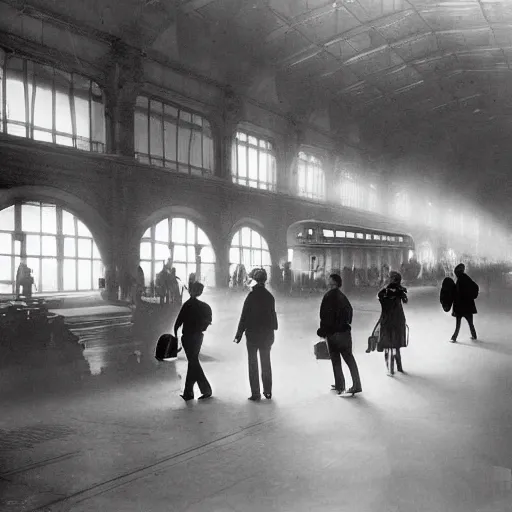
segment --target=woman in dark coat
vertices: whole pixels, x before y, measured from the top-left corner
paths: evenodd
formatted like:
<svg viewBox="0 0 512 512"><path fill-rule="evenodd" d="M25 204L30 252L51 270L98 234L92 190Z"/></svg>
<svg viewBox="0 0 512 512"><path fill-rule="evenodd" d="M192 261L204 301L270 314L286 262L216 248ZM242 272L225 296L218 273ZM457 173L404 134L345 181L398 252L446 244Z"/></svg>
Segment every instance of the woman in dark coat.
<svg viewBox="0 0 512 512"><path fill-rule="evenodd" d="M378 345L380 351L384 350L386 364L389 370L389 349L395 349L395 358L398 371L403 373L400 348L407 346L406 321L402 303L408 303L407 293L407 289L401 285L401 275L397 272L393 271L389 273L390 281L388 285L378 293L378 298L382 308L380 323L380 333Z"/></svg>

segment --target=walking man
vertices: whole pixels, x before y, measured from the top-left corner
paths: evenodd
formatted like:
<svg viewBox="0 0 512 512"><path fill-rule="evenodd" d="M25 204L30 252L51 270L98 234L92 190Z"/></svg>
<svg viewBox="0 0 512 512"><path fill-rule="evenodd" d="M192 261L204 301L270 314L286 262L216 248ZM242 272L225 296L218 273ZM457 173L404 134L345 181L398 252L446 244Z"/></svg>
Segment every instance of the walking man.
<svg viewBox="0 0 512 512"><path fill-rule="evenodd" d="M273 296L264 286L267 279L267 272L263 269L258 269L253 272L252 278L257 282L245 300L234 343L239 343L244 333L246 334L251 395L248 400L257 401L261 399L258 361L258 351L261 364L261 377L263 385L263 393L266 399L272 399L272 375L270 353L274 338L274 331L278 329L277 317L275 309L275 300Z"/></svg>
<svg viewBox="0 0 512 512"><path fill-rule="evenodd" d="M176 337L180 327L183 326L182 335L182 345L188 360L188 366L184 391L181 397L186 401L194 399L194 385L197 383L202 394L198 399L206 399L212 397L212 389L204 373L199 360L199 355L203 340L203 333L212 322L212 311L209 305L199 300L204 288L203 284L195 281L189 291L190 297L183 305L175 322L174 329L174 333Z"/></svg>
<svg viewBox="0 0 512 512"><path fill-rule="evenodd" d="M475 302L479 292L479 287L465 272L465 265L461 263L455 267L454 272L457 278L453 305L452 314L456 319L456 324L455 331L451 339L452 344L456 342L461 325L462 318L465 318L469 326L472 340L477 340L477 335L473 321L473 315L477 313Z"/></svg>
<svg viewBox="0 0 512 512"><path fill-rule="evenodd" d="M341 292L342 280L338 274L331 274L328 283L330 290L324 295L320 309L320 327L317 332L318 336L326 338L334 373L335 383L332 387L339 394L345 393L345 381L341 364L341 356L348 366L352 377L352 386L347 392L353 395L362 391L358 367L352 352L351 326L353 310L348 298Z"/></svg>

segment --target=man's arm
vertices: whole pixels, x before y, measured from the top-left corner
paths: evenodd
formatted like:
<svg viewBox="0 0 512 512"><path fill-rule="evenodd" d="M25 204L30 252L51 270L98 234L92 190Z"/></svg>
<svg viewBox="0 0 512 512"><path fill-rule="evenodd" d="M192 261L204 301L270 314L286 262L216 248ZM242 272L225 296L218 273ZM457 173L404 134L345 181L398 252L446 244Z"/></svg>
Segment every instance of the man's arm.
<svg viewBox="0 0 512 512"><path fill-rule="evenodd" d="M204 316L202 328L202 331L205 331L212 322L212 310L210 306L208 304L204 303L203 314Z"/></svg>
<svg viewBox="0 0 512 512"><path fill-rule="evenodd" d="M239 341L242 337L246 329L246 319L247 313L249 306L249 302L250 294L249 294L244 302L244 303L236 335L235 336L235 340Z"/></svg>
<svg viewBox="0 0 512 512"><path fill-rule="evenodd" d="M273 326L272 326L274 331L278 330L278 324L277 315L275 307L275 299L276 298L272 297L272 320Z"/></svg>
<svg viewBox="0 0 512 512"><path fill-rule="evenodd" d="M184 318L184 312L186 304L184 304L180 310L180 311L174 325L174 333L176 337L179 329L183 324Z"/></svg>

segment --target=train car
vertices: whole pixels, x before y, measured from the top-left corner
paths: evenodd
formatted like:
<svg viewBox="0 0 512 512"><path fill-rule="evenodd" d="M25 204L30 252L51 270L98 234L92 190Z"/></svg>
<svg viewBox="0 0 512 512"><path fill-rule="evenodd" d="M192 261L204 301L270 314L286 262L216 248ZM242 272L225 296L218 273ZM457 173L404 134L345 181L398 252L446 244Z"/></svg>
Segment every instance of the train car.
<svg viewBox="0 0 512 512"><path fill-rule="evenodd" d="M406 234L337 224L304 221L294 226L289 245L293 253L291 264L294 282L302 286L325 282L325 278L333 271L340 273L348 285L347 278L354 286L379 285L390 270L400 271L402 264L408 263L414 252L414 242L411 236Z"/></svg>

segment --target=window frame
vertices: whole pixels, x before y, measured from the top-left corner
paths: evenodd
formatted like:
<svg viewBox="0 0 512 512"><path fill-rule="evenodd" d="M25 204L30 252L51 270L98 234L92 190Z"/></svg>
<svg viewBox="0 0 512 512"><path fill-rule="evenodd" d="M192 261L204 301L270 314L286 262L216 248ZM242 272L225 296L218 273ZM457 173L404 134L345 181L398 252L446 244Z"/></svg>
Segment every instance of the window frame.
<svg viewBox="0 0 512 512"><path fill-rule="evenodd" d="M53 63L22 54L11 54L0 47L2 53L3 63L0 59L0 86L2 90L2 100L0 106L0 132L9 136L14 136L44 143L48 143L63 147L71 147L78 150L96 153L106 153L107 128L105 111L106 107L104 94L98 83L87 75L68 70ZM35 103L38 89L37 82L37 74L33 68L31 74L28 69L37 66L43 66L52 72L51 77L52 115L51 128L35 125ZM23 86L25 104L24 109L24 121L9 119L7 110L8 102L7 94L8 66L9 59L18 59L22 64L22 80L19 81ZM57 129L57 120L56 115L57 107L56 96L61 90L57 87L56 78L59 73L68 75L69 88L66 92L69 105L71 132L65 132ZM89 129L88 137L78 135L75 103L77 98L84 99L76 93L75 82L78 78L88 82L87 97ZM93 104L97 103L94 88L100 92L103 115L103 141L94 140ZM19 135L8 132L10 126L17 126L25 129L25 135ZM51 135L51 141L41 140L34 138L34 131ZM70 139L73 144L69 145L57 142L59 137ZM85 149L83 145L88 145L90 149ZM30 98L30 89L33 90Z"/></svg>
<svg viewBox="0 0 512 512"><path fill-rule="evenodd" d="M185 168L187 175L215 176L215 143L212 123L204 114L182 106L177 103L159 98L153 95L139 94L136 99L134 110L134 156L139 162L182 173ZM137 113L142 113L146 117L147 127L147 154L136 150L135 116ZM151 117L157 113L161 131L162 157L151 153ZM166 120L175 127L175 159L167 158L165 128ZM200 146L201 150L201 166L192 164L191 152L194 131L201 134ZM180 161L180 127L182 131L189 129L188 155L186 163ZM205 167L205 139L209 139L211 143L210 168ZM197 125L192 121L195 116L201 118L201 129L197 130ZM147 103L147 107L142 107L137 104L139 98L143 98ZM170 116L165 107L176 110L176 117ZM158 112L152 108L152 102L159 104L161 108ZM191 120L182 119L182 114L187 114ZM210 133L206 133L205 124L206 122Z"/></svg>
<svg viewBox="0 0 512 512"><path fill-rule="evenodd" d="M231 171L232 181L237 184L242 186L275 192L277 191L277 161L274 141L257 133L242 129L237 129L233 138L232 145L232 160ZM271 177L271 181L261 179L260 158L261 153L265 154L272 159L273 163L270 167ZM254 148L257 152L257 180L249 178L249 150ZM246 158L246 177L240 176L239 150L245 146ZM257 138L257 144L255 145L249 142L250 137ZM238 134L245 134L246 140L244 141L239 139ZM271 147L262 148L260 145L261 141Z"/></svg>

